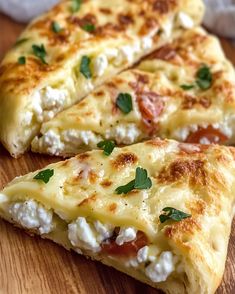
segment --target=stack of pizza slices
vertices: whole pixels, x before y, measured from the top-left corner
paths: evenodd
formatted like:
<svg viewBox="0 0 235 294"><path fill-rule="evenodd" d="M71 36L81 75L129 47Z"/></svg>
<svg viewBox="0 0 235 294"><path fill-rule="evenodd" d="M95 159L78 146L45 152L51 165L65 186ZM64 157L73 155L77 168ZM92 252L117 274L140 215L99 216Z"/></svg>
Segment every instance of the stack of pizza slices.
<svg viewBox="0 0 235 294"><path fill-rule="evenodd" d="M30 149L34 152L72 158L50 165L39 171L15 179L0 193L0 215L10 222L33 233L52 240L68 249L100 261L167 293L211 294L217 290L223 276L235 200L235 149L224 145L235 145L235 73L232 65L226 58L217 38L207 33L200 25L204 11L202 0L111 0L64 0L47 13L34 20L26 29L2 62L0 69L0 140L13 157L18 157Z"/></svg>

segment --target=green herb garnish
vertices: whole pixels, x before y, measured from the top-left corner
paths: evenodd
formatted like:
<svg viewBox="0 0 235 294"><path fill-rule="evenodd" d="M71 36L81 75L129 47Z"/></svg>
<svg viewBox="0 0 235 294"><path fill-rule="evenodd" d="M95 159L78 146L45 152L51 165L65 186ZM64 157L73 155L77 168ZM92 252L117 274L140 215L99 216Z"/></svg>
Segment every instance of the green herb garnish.
<svg viewBox="0 0 235 294"><path fill-rule="evenodd" d="M46 60L45 59L45 58L47 54L45 48L43 44L41 44L41 46L36 45L32 45L33 52L35 56L39 58L44 64L47 64Z"/></svg>
<svg viewBox="0 0 235 294"><path fill-rule="evenodd" d="M28 41L30 39L28 38L24 38L17 40L14 45L14 47L18 46Z"/></svg>
<svg viewBox="0 0 235 294"><path fill-rule="evenodd" d="M37 180L41 180L45 183L48 183L50 179L54 174L54 170L52 169L47 169L45 170L44 170L38 173L38 174L33 178Z"/></svg>
<svg viewBox="0 0 235 294"><path fill-rule="evenodd" d="M203 90L206 90L210 88L212 84L212 75L210 69L207 65L203 65L198 71L196 75L197 79L196 82L199 88Z"/></svg>
<svg viewBox="0 0 235 294"><path fill-rule="evenodd" d="M192 85L188 85L184 84L180 86L182 89L186 91L189 90L193 89L195 87L192 83Z"/></svg>
<svg viewBox="0 0 235 294"><path fill-rule="evenodd" d="M114 141L109 140L105 140L100 142L97 144L97 148L98 147L102 149L103 149L103 153L107 156L109 156L112 152L116 145Z"/></svg>
<svg viewBox="0 0 235 294"><path fill-rule="evenodd" d="M83 56L81 62L80 67L80 71L85 77L85 78L89 79L93 76L92 75L90 68L91 59L89 57L85 56Z"/></svg>
<svg viewBox="0 0 235 294"><path fill-rule="evenodd" d="M71 9L73 13L79 11L80 8L82 3L82 0L72 0L72 2Z"/></svg>
<svg viewBox="0 0 235 294"><path fill-rule="evenodd" d="M53 21L51 27L52 31L56 33L59 33L62 29L59 24L58 22Z"/></svg>
<svg viewBox="0 0 235 294"><path fill-rule="evenodd" d="M85 31L90 32L94 32L95 30L95 26L92 24L86 24L82 27Z"/></svg>
<svg viewBox="0 0 235 294"><path fill-rule="evenodd" d="M18 63L22 65L26 64L26 58L23 56L22 56L18 58Z"/></svg>
<svg viewBox="0 0 235 294"><path fill-rule="evenodd" d="M126 114L127 114L133 110L132 97L130 94L126 93L120 93L117 98L116 103L116 104L121 111Z"/></svg>
<svg viewBox="0 0 235 294"><path fill-rule="evenodd" d="M159 216L160 222L163 223L167 221L168 220L172 220L178 222L184 219L191 217L191 215L183 212L174 208L170 207L167 207L163 209L163 211L164 213Z"/></svg>
<svg viewBox="0 0 235 294"><path fill-rule="evenodd" d="M152 186L152 182L150 178L149 178L147 174L147 170L139 167L136 170L135 180L133 180L127 184L123 186L118 187L115 191L118 194L126 194L134 189L142 190L145 189L150 189Z"/></svg>
<svg viewBox="0 0 235 294"><path fill-rule="evenodd" d="M135 180L133 180L127 184L123 186L121 186L117 188L116 188L115 192L118 194L126 194L133 190L134 190L135 186Z"/></svg>

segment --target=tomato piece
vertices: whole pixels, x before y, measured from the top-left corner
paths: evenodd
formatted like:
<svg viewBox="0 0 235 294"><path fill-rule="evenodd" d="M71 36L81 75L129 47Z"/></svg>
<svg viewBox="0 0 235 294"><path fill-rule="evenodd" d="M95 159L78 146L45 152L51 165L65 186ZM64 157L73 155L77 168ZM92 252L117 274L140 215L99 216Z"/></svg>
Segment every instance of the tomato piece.
<svg viewBox="0 0 235 294"><path fill-rule="evenodd" d="M163 97L153 92L143 92L138 95L138 103L144 124L149 128L153 130L156 128L156 125L158 121L159 116L162 112L164 108L164 104Z"/></svg>
<svg viewBox="0 0 235 294"><path fill-rule="evenodd" d="M127 242L122 245L119 246L115 241L114 239L110 240L107 244L106 242L101 245L102 249L102 253L103 252L110 255L130 257L132 256L136 256L139 249L147 245L148 244L148 240L146 236L143 232L138 231L136 239L130 242Z"/></svg>
<svg viewBox="0 0 235 294"><path fill-rule="evenodd" d="M219 131L221 130L216 129L211 126L206 127L208 128L201 128L201 127L195 132L190 134L187 138L185 142L187 143L210 144L216 143L214 144L220 144L226 142L228 139L228 137L221 132Z"/></svg>

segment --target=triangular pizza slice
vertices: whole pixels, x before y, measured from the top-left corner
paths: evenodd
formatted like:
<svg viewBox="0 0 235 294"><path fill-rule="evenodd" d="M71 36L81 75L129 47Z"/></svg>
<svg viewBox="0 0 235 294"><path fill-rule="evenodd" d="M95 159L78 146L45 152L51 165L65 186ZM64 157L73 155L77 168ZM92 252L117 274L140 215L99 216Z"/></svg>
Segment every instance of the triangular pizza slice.
<svg viewBox="0 0 235 294"><path fill-rule="evenodd" d="M84 1L76 0L64 0L48 12L32 22L21 35L14 46L5 57L0 66L0 140L12 155L16 157L25 152L29 147L32 139L39 132L41 123L51 119L57 113L78 101L106 80L132 65L144 56L181 33L185 28L189 28L199 24L202 18L204 9L202 1L184 0L150 0L146 1L138 0L131 1L127 0L88 0Z"/></svg>
<svg viewBox="0 0 235 294"><path fill-rule="evenodd" d="M162 138L167 138L185 142L207 144L213 143L228 144L235 144L235 72L230 62L226 59L218 39L208 34L201 27L187 31L174 41L156 51L135 68L122 73L110 80L79 103L59 114L53 119L42 126L41 135L35 138L32 144L32 150L38 152L66 156L74 155L82 151L93 149L106 144L125 145L136 143L146 139L158 136Z"/></svg>
<svg viewBox="0 0 235 294"><path fill-rule="evenodd" d="M168 293L177 294L187 293L194 294L202 293L211 294L215 292L221 281L224 270L234 205L235 169L235 148L216 145L197 145L180 143L173 141L157 139L122 148L115 148L109 156L100 149L81 154L68 160L49 165L42 170L14 179L0 194L0 213L2 217L17 226L63 245L64 247L113 267L141 281Z"/></svg>

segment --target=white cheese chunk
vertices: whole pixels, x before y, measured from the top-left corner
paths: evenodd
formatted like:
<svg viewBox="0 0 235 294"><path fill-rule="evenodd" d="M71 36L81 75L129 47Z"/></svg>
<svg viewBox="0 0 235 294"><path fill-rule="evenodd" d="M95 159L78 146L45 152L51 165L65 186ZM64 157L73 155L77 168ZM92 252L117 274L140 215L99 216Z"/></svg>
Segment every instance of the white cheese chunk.
<svg viewBox="0 0 235 294"><path fill-rule="evenodd" d="M118 55L118 50L115 48L108 48L110 49L105 49L104 54L107 56L108 60L112 60L112 59L117 57Z"/></svg>
<svg viewBox="0 0 235 294"><path fill-rule="evenodd" d="M53 227L52 221L53 215L52 211L46 210L44 207L33 200L27 200L29 201L22 202L18 202L14 203L9 206L9 213L15 222L28 229L38 229L41 234L45 234L51 232L51 231Z"/></svg>
<svg viewBox="0 0 235 294"><path fill-rule="evenodd" d="M148 36L147 36L143 38L142 41L142 48L146 51L152 48L153 42L152 38Z"/></svg>
<svg viewBox="0 0 235 294"><path fill-rule="evenodd" d="M100 55L96 58L95 57L94 64L94 75L99 77L103 75L104 74L106 69L108 66L108 60L106 56L107 55L102 54Z"/></svg>
<svg viewBox="0 0 235 294"><path fill-rule="evenodd" d="M98 232L97 239L99 242L103 242L105 240L109 238L113 235L114 228L115 227L109 224L103 224L99 221L95 221L94 223L94 227L95 227L97 234Z"/></svg>
<svg viewBox="0 0 235 294"><path fill-rule="evenodd" d="M43 118L43 111L41 103L41 96L39 92L37 90L33 95L31 99L32 99L32 109L35 114L36 118L38 122L42 122Z"/></svg>
<svg viewBox="0 0 235 294"><path fill-rule="evenodd" d="M123 125L120 124L114 128L107 130L105 135L106 139L114 139L117 143L118 144L125 144L127 145L132 144L137 141L137 140L141 133L137 126L135 124Z"/></svg>
<svg viewBox="0 0 235 294"><path fill-rule="evenodd" d="M53 130L49 130L49 131L45 133L42 140L42 144L47 150L47 152L53 155L59 155L60 152L64 149L64 145L61 141L60 135L55 133Z"/></svg>
<svg viewBox="0 0 235 294"><path fill-rule="evenodd" d="M29 126L30 125L32 121L33 113L29 111L26 111L24 114L24 122L23 120L24 125Z"/></svg>
<svg viewBox="0 0 235 294"><path fill-rule="evenodd" d="M44 120L42 119L48 120L54 117L54 115L64 108L65 102L66 102L67 92L64 90L55 89L49 86L39 91L37 91L33 94L32 99L32 110L35 115L38 122L42 122ZM30 117L28 114L26 119L25 117L25 120L30 121Z"/></svg>
<svg viewBox="0 0 235 294"><path fill-rule="evenodd" d="M175 267L174 265L173 254L169 251L165 251L167 252L162 252L159 258L146 267L145 272L147 277L149 277L151 281L155 283L160 282L166 281L166 280L170 274L174 271Z"/></svg>
<svg viewBox="0 0 235 294"><path fill-rule="evenodd" d="M149 247L147 246L145 246L140 249L139 250L137 254L137 259L139 263L142 263L147 261L148 259Z"/></svg>
<svg viewBox="0 0 235 294"><path fill-rule="evenodd" d="M84 87L85 92L89 92L93 90L94 89L94 85L93 85L91 80L90 79L86 79Z"/></svg>
<svg viewBox="0 0 235 294"><path fill-rule="evenodd" d="M132 241L136 239L136 235L137 231L135 228L129 227L121 227L119 233L119 234L116 239L115 242L120 246L127 242L128 242Z"/></svg>
<svg viewBox="0 0 235 294"><path fill-rule="evenodd" d="M72 129L68 130L67 130L62 133L62 137L64 141L70 144L72 144L76 146L84 145L89 145L93 147L96 147L97 143L99 142L101 138L91 131L83 131Z"/></svg>
<svg viewBox="0 0 235 294"><path fill-rule="evenodd" d="M178 17L178 22L179 26L180 26L185 29L190 29L194 27L194 22L191 17L187 14L183 12L179 12Z"/></svg>
<svg viewBox="0 0 235 294"><path fill-rule="evenodd" d="M118 52L118 56L116 58L114 62L114 64L118 66L125 62L131 62L129 63L133 62L134 55L134 51L136 51L130 46L124 46L120 48Z"/></svg>
<svg viewBox="0 0 235 294"><path fill-rule="evenodd" d="M165 37L166 38L168 39L169 38L172 36L173 25L173 21L170 17L169 20L165 22L165 23L162 27Z"/></svg>
<svg viewBox="0 0 235 294"><path fill-rule="evenodd" d="M49 86L42 90L41 92L41 96L43 109L54 109L52 108L60 109L64 105L66 98L66 93L62 90L55 89Z"/></svg>
<svg viewBox="0 0 235 294"><path fill-rule="evenodd" d="M211 144L210 140L206 137L202 137L201 139L200 137L199 143L203 145L210 145ZM217 137L218 139L219 142L219 137Z"/></svg>
<svg viewBox="0 0 235 294"><path fill-rule="evenodd" d="M71 243L74 247L78 247L80 249L89 250L93 252L97 252L101 250L100 246L96 239L96 235L94 231L90 225L89 225L84 217L78 217L76 221L69 224L68 227L68 237Z"/></svg>

